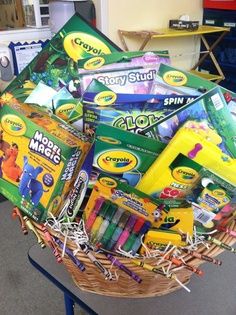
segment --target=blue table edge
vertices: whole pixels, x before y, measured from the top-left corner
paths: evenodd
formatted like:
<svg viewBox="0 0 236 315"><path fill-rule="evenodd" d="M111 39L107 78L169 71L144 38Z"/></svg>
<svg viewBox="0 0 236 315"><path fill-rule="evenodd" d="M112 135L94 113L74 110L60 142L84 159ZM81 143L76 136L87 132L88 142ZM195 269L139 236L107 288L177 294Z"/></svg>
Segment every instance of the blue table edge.
<svg viewBox="0 0 236 315"><path fill-rule="evenodd" d="M28 252L28 258L31 264L37 269L47 278L63 292L65 296L65 304L66 302L66 297L69 297L83 309L87 312L92 315L98 315L98 313L94 312L90 307L81 300L69 290L61 283L55 278L46 270L40 265L30 256L29 251Z"/></svg>

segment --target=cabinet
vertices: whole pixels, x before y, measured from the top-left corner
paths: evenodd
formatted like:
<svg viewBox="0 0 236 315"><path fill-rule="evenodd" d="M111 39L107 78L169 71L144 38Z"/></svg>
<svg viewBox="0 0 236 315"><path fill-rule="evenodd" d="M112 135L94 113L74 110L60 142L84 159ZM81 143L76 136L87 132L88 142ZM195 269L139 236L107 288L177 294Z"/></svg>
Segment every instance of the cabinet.
<svg viewBox="0 0 236 315"><path fill-rule="evenodd" d="M230 30L214 50L214 53L221 68L224 74L225 79L219 83L226 88L236 92L236 75L235 77L236 69L236 10L228 10L208 9L204 9L203 20L203 24L213 26L230 27ZM213 74L215 70L210 61L209 58L206 58L199 68L202 71L206 70ZM213 42L215 39L215 34L208 34L207 39L209 43Z"/></svg>

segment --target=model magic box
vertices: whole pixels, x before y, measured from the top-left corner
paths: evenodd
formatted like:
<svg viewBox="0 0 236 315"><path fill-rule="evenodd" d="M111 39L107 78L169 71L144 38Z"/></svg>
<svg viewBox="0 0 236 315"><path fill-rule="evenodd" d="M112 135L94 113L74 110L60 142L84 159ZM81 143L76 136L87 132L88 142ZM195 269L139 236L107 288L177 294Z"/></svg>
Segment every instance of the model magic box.
<svg viewBox="0 0 236 315"><path fill-rule="evenodd" d="M72 184L90 146L90 142L86 136L63 123L63 121L56 118L56 116L50 116L40 110L35 106L24 104L15 103L12 101L8 103L5 102L0 111L0 131L1 135L0 152L0 192L15 205L36 221L43 221L46 219L48 212L56 213L61 203L64 199L69 191Z"/></svg>

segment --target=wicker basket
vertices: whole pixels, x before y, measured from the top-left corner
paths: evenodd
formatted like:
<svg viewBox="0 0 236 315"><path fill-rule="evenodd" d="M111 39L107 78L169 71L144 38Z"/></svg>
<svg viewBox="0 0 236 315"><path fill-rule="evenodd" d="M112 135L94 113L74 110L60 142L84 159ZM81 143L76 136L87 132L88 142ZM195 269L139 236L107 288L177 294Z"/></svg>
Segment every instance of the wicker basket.
<svg viewBox="0 0 236 315"><path fill-rule="evenodd" d="M105 280L103 275L98 270L82 251L75 256L83 262L86 268L86 272L81 272L69 258L65 255L63 259L63 262L75 283L81 290L103 295L119 297L139 298L159 296L167 294L182 287L173 279L170 279L146 270L133 264L129 258L123 257L119 257L119 261L139 276L143 280L140 284L136 282L123 272L118 269L115 269L119 275L118 281L113 281ZM212 244L208 250L203 246L199 247L198 252L202 254L214 257L223 252L223 249L213 244ZM193 273L185 268L183 268L175 272L175 273L179 280L184 284L188 283ZM227 234L221 232L214 236L221 241L231 246L236 240ZM186 254L184 258L186 262L194 267L201 265L205 261L197 259L192 256ZM110 268L111 264L109 260L101 253L93 253L101 262L105 267ZM234 219L226 225L230 229L236 231L236 221ZM71 241L67 242L67 247L74 251L75 246ZM145 259L145 263L152 264L154 263L154 259ZM36 227L42 238L44 238L43 234L36 224ZM52 235L56 236L54 230L49 230ZM112 268L117 268L113 266Z"/></svg>

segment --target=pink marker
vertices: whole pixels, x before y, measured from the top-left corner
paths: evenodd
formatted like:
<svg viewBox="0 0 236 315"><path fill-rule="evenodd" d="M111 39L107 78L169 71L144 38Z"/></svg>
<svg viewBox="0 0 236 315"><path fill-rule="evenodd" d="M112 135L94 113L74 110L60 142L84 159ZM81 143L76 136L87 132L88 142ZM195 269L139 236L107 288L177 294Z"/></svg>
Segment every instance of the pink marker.
<svg viewBox="0 0 236 315"><path fill-rule="evenodd" d="M118 248L123 246L127 240L130 235L130 233L132 230L137 220L137 216L135 215L130 215L129 219L128 220L124 230L123 231L114 247L114 251L118 249Z"/></svg>
<svg viewBox="0 0 236 315"><path fill-rule="evenodd" d="M101 196L101 197L98 198L95 203L94 207L87 220L85 224L86 231L88 232L90 231L92 226L95 221L98 214L105 200L105 198Z"/></svg>

